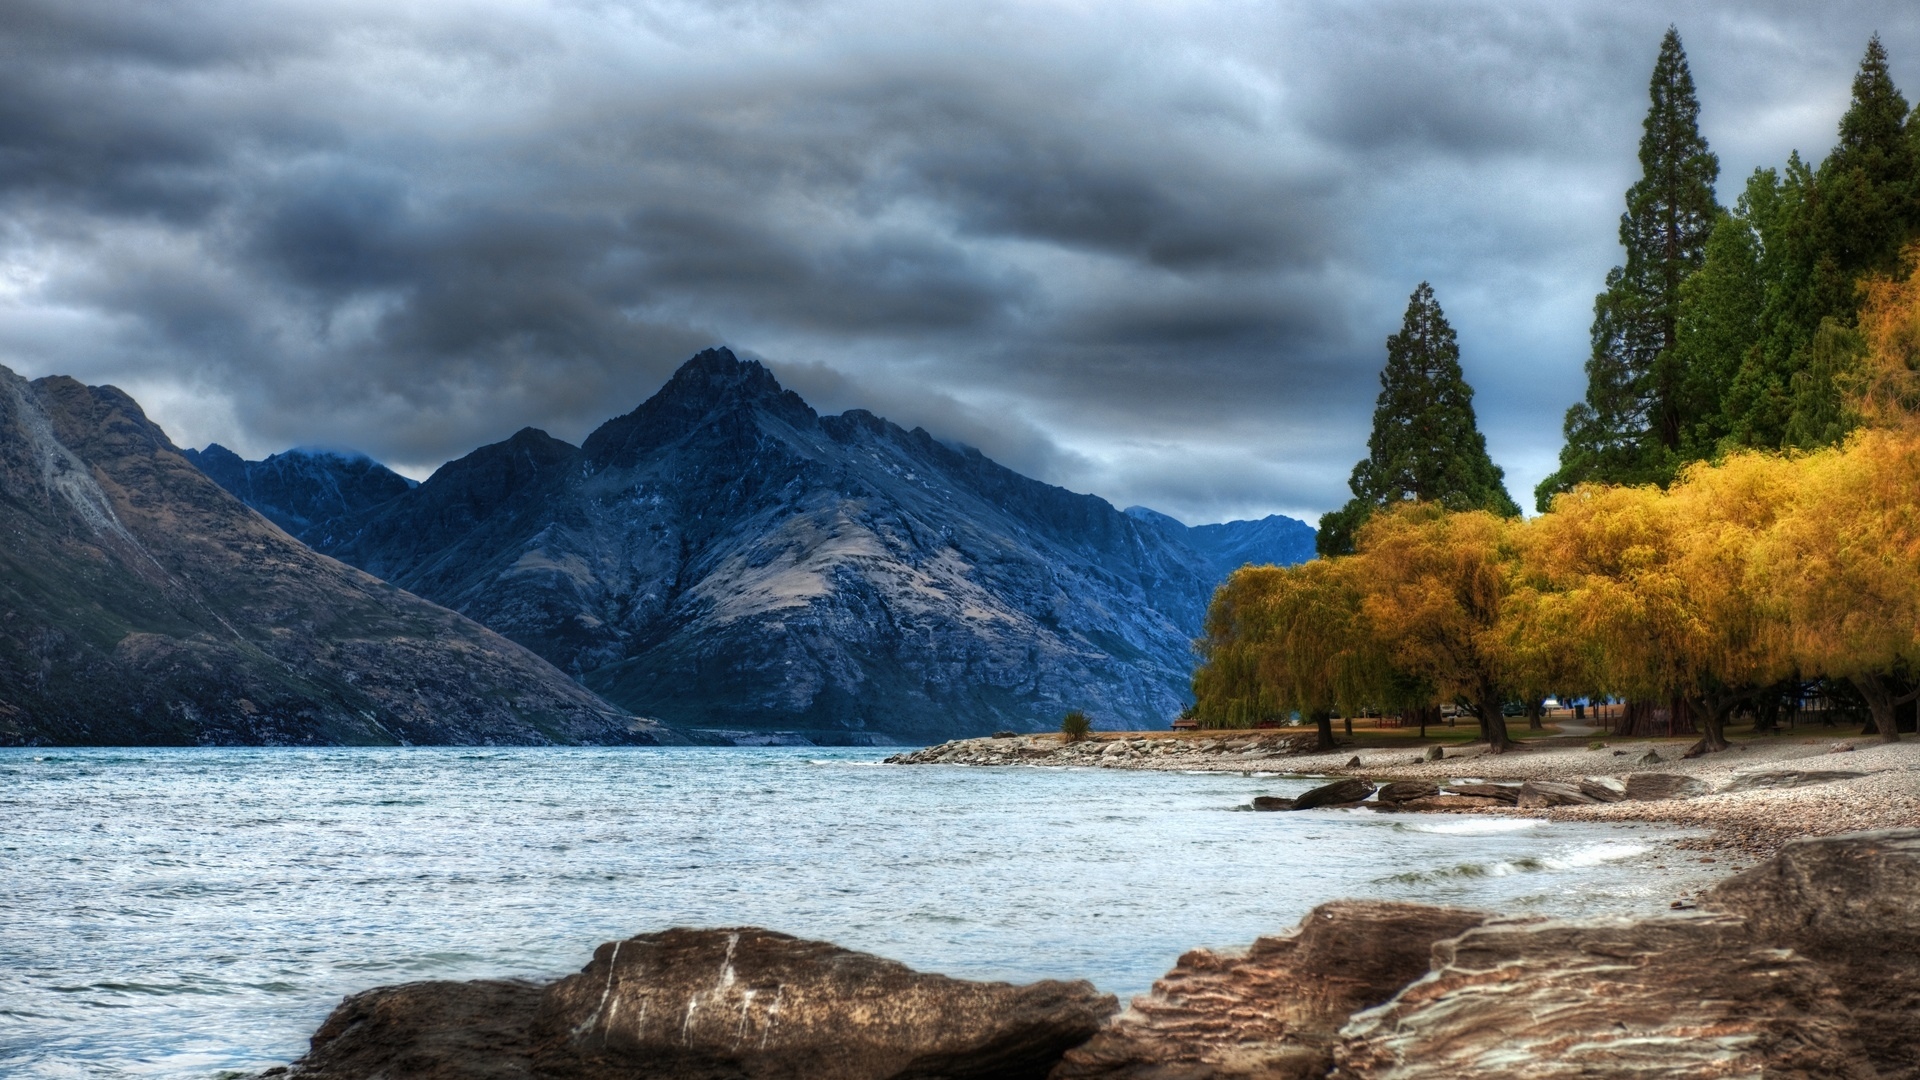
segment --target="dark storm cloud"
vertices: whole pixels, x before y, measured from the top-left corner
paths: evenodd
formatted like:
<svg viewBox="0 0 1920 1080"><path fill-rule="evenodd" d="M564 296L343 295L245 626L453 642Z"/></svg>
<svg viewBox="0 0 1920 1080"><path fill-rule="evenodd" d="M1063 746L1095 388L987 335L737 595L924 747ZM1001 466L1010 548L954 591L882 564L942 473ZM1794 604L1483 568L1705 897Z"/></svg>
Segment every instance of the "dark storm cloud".
<svg viewBox="0 0 1920 1080"><path fill-rule="evenodd" d="M433 5L15 0L0 16L0 363L127 386L185 443L219 439L256 455L299 443L355 447L417 471L530 423L572 439L651 393L691 352L720 341L758 355L821 408L866 407L1070 486L1200 519L1335 506L1363 442L1382 352L1415 281L1432 280L1458 329L1490 443L1522 500L1558 448L1558 412L1579 393L1591 296L1618 255L1613 237L1659 33L1678 20L1701 86L1705 129L1727 162L1726 194L1752 166L1825 151L1865 35L1879 29L1908 85L1920 71L1920 28L1904 6L1596 3L1102 4L660 3L530 4L483 0Z"/></svg>

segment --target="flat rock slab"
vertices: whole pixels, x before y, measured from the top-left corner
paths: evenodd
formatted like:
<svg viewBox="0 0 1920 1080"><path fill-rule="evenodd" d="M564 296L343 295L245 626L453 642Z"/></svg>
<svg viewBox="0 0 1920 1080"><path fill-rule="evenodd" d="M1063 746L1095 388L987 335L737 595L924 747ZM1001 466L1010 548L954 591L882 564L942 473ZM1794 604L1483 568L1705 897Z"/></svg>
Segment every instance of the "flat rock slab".
<svg viewBox="0 0 1920 1080"><path fill-rule="evenodd" d="M1394 804L1403 803L1413 799L1433 797L1439 795L1439 786L1434 782L1413 780L1414 781L1394 781L1381 786L1375 796L1376 800L1382 803Z"/></svg>
<svg viewBox="0 0 1920 1080"><path fill-rule="evenodd" d="M1516 803L1520 808L1537 808L1574 805L1590 805L1601 801L1583 792L1581 784L1542 780L1529 780L1521 785Z"/></svg>
<svg viewBox="0 0 1920 1080"><path fill-rule="evenodd" d="M1627 798L1625 781L1608 775L1583 778L1578 785L1581 793L1598 802L1606 803L1622 801Z"/></svg>
<svg viewBox="0 0 1920 1080"><path fill-rule="evenodd" d="M1190 951L1121 1017L1086 1044L1069 1052L1052 1076L1054 1080L1162 1080L1196 1078L1283 1080L1324 1076L1331 1063L1335 1033L1354 1011L1378 1004L1427 970L1433 943L1484 922L1485 913L1401 903L1344 901L1319 906L1289 935L1258 938L1246 952Z"/></svg>
<svg viewBox="0 0 1920 1080"><path fill-rule="evenodd" d="M1258 796L1252 799L1251 807L1254 811L1286 811L1294 809L1295 800L1287 797L1273 796Z"/></svg>
<svg viewBox="0 0 1920 1080"><path fill-rule="evenodd" d="M1503 807L1512 805L1511 801L1485 797L1448 794L1442 794L1409 800L1395 804L1385 804L1380 809L1395 809L1408 812L1469 810L1493 807Z"/></svg>
<svg viewBox="0 0 1920 1080"><path fill-rule="evenodd" d="M1631 800L1654 801L1700 797L1711 793L1711 787L1705 782L1690 776L1666 773L1634 773L1625 778L1626 797Z"/></svg>
<svg viewBox="0 0 1920 1080"><path fill-rule="evenodd" d="M1493 799L1510 805L1518 802L1522 785L1483 783L1485 782L1455 782L1443 785L1445 791L1450 794Z"/></svg>
<svg viewBox="0 0 1920 1080"><path fill-rule="evenodd" d="M1358 803L1368 798L1375 790L1374 785L1364 779L1346 778L1312 789L1295 798L1292 809L1303 810Z"/></svg>
<svg viewBox="0 0 1920 1080"><path fill-rule="evenodd" d="M1858 1020L1859 1037L1884 1080L1920 1079L1920 829L1901 829L1790 841L1771 861L1719 884L1702 899L1702 906L1743 915L1758 936L1804 955L1827 971Z"/></svg>
<svg viewBox="0 0 1920 1080"><path fill-rule="evenodd" d="M1726 793L1743 791L1807 786L1865 777L1867 773L1850 770L1774 770L1739 773L1732 778L1718 790Z"/></svg>
<svg viewBox="0 0 1920 1080"><path fill-rule="evenodd" d="M1832 980L1812 961L1755 939L1743 919L1721 916L1596 923L1547 921L1491 923L1435 945L1433 971L1381 1007L1355 1015L1335 1052L1341 1077L1356 1080L1587 1080L1598 1077L1642 1076L1676 1080L1723 1080L1735 1077L1792 1077L1807 1080L1864 1080L1875 1075Z"/></svg>

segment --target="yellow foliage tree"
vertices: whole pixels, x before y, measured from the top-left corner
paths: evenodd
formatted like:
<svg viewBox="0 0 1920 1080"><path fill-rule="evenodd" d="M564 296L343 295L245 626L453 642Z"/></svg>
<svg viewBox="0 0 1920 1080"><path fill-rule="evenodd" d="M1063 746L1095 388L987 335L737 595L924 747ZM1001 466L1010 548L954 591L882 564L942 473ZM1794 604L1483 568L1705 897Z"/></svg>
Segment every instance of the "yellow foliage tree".
<svg viewBox="0 0 1920 1080"><path fill-rule="evenodd" d="M1377 654L1360 616L1359 595L1352 585L1351 568L1344 560L1317 560L1291 567L1249 566L1236 571L1217 591L1208 614L1206 634L1197 647L1205 663L1195 673L1196 710L1204 722L1229 724L1297 711L1316 722L1321 749L1332 749L1331 713L1336 707L1350 711L1358 707L1378 680Z"/></svg>
<svg viewBox="0 0 1920 1080"><path fill-rule="evenodd" d="M1477 713L1481 731L1493 752L1504 752L1511 744L1502 708L1515 684L1516 659L1502 619L1516 585L1518 565L1512 541L1524 524L1483 511L1451 513L1434 504L1409 504L1374 516L1357 535L1357 554L1345 561L1361 595L1360 611L1385 664L1445 697L1466 699Z"/></svg>

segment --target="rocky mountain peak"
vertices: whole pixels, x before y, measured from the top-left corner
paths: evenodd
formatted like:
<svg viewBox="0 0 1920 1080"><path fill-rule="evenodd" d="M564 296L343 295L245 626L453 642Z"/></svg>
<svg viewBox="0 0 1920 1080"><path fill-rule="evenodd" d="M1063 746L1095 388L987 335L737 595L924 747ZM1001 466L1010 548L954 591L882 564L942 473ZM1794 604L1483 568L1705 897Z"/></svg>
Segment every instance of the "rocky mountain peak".
<svg viewBox="0 0 1920 1080"><path fill-rule="evenodd" d="M739 359L730 349L719 347L703 351L684 363L659 391L631 413L608 422L588 437L582 447L587 458L599 466L630 466L646 454L696 432L723 428L752 422L747 417L756 412L770 415L788 424L804 428L816 425L819 417L797 394L783 388L769 370L756 361Z"/></svg>

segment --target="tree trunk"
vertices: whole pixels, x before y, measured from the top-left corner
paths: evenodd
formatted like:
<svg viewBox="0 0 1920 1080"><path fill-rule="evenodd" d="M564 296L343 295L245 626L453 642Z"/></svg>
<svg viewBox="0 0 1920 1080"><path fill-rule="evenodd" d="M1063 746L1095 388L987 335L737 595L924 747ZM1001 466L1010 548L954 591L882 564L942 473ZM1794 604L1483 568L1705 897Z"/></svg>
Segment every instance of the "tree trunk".
<svg viewBox="0 0 1920 1080"><path fill-rule="evenodd" d="M1336 747L1331 722L1332 714L1331 710L1320 710L1314 713L1318 739L1316 748L1320 750L1331 750Z"/></svg>
<svg viewBox="0 0 1920 1080"><path fill-rule="evenodd" d="M1896 712L1897 699L1893 688L1886 677L1876 674L1852 676L1850 681L1867 703L1878 738L1883 742L1891 743L1899 740Z"/></svg>
<svg viewBox="0 0 1920 1080"><path fill-rule="evenodd" d="M1486 739L1491 753L1504 753L1512 744L1501 709L1503 702L1498 694L1482 694L1477 703L1478 717L1482 735Z"/></svg>
<svg viewBox="0 0 1920 1080"><path fill-rule="evenodd" d="M1529 730L1536 731L1545 730L1542 719L1543 707L1543 702L1538 699L1528 699L1526 706L1526 712Z"/></svg>
<svg viewBox="0 0 1920 1080"><path fill-rule="evenodd" d="M1703 697L1684 699L1688 712L1700 718L1700 724L1704 732L1701 738L1685 752L1684 757L1695 757L1704 753L1724 751L1730 747L1724 736L1724 729L1727 716L1738 702L1737 698L1720 699Z"/></svg>

